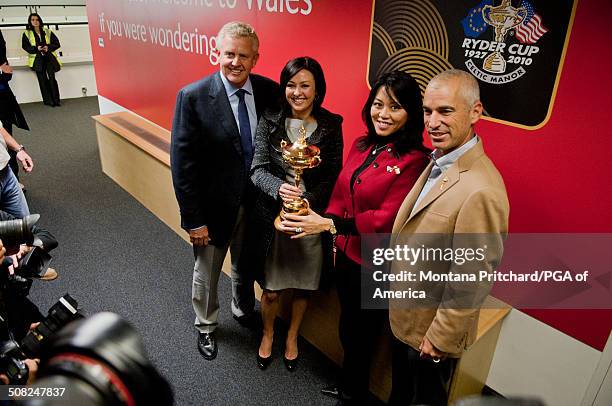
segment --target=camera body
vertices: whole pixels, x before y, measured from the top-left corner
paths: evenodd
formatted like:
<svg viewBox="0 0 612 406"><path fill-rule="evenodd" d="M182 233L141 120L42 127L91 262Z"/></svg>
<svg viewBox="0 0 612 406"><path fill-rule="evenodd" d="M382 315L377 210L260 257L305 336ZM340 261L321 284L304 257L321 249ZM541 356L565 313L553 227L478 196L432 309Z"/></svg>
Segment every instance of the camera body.
<svg viewBox="0 0 612 406"><path fill-rule="evenodd" d="M24 360L22 351L17 343L11 339L0 344L0 371L6 375L9 381L9 384L16 385L23 385L27 383L29 373L29 369Z"/></svg>
<svg viewBox="0 0 612 406"><path fill-rule="evenodd" d="M32 284L30 278L43 276L46 271L51 260L51 256L39 247L34 247L31 251L26 254L20 261L16 271L13 275L8 272L8 267L13 264L10 258L5 258L0 265L0 299L4 299L8 301L15 300L26 297ZM30 246L40 241L33 233L34 226L38 221L41 215L35 214L31 214L22 219L15 219L0 221L0 239L9 254L19 250L19 246L23 244ZM53 244L53 248L58 244L53 238ZM3 216L9 216L3 212Z"/></svg>
<svg viewBox="0 0 612 406"><path fill-rule="evenodd" d="M78 303L68 293L59 299L49 310L47 315L36 328L32 329L23 339L20 344L11 338L0 345L0 373L4 374L8 377L11 384L25 384L28 377L28 369L23 360L29 358L31 359L40 357L42 348L49 339L61 329L73 321L84 317L78 310Z"/></svg>

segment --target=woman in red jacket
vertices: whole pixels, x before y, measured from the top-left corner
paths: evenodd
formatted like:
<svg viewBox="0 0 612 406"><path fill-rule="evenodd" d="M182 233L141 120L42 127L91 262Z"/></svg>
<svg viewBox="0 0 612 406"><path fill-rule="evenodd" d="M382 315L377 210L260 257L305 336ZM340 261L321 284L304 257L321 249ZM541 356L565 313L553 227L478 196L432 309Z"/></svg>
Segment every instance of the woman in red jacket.
<svg viewBox="0 0 612 406"><path fill-rule="evenodd" d="M336 183L325 215L321 216L311 210L307 216L288 216L283 223L284 230L299 233L292 238L298 238L317 233L329 232L336 236L336 285L341 307L339 330L344 356L339 385L323 389L324 394L344 399L344 404L367 404L371 356L382 328L388 320L387 310L362 309L360 301L361 235L372 233L390 233L399 207L428 162L428 151L423 145L422 133L424 128L421 93L417 82L407 73L395 71L383 75L373 87L362 111L362 116L367 128L367 134L355 141Z"/></svg>

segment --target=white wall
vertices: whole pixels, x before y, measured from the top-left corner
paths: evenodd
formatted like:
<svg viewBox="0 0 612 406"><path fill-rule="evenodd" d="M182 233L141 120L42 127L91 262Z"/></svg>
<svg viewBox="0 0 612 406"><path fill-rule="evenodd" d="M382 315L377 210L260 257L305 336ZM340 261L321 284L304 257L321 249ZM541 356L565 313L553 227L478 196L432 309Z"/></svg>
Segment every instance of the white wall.
<svg viewBox="0 0 612 406"><path fill-rule="evenodd" d="M111 100L104 97L98 94L98 98L99 108L100 114L109 114L118 112L129 111L129 110Z"/></svg>
<svg viewBox="0 0 612 406"><path fill-rule="evenodd" d="M0 6L17 5L36 5L40 4L51 5L85 5L87 1L83 0L2 0Z"/></svg>
<svg viewBox="0 0 612 406"><path fill-rule="evenodd" d="M601 352L517 310L512 310L504 321L487 382L488 386L507 397L512 396L533 396L541 398L548 406L578 406L585 396L602 356Z"/></svg>
<svg viewBox="0 0 612 406"><path fill-rule="evenodd" d="M57 22L70 21L84 23L77 25L60 25L52 28L60 40L61 46L58 53L63 63L62 70L56 74L62 99L97 95L97 91L85 7L58 7L46 6L38 10L45 22ZM35 73L27 67L27 53L21 49L21 38L24 26L17 27L1 27L7 46L7 57L14 70L13 80L9 83L19 103L37 102L42 100ZM0 9L0 19L5 23L24 23L30 11L27 7L1 7L10 4L4 0ZM55 2L59 4L85 4L81 1L67 1ZM42 2L15 2L21 4L28 3L49 4L54 3L46 0Z"/></svg>
<svg viewBox="0 0 612 406"><path fill-rule="evenodd" d="M27 22L28 15L32 12L37 12L42 18L45 24L53 23L77 21L87 23L86 10L86 5L82 2L60 2L61 6L55 6L46 1L40 2L29 2L33 5L24 5L25 2L18 2L19 6L8 6L4 1L0 3L0 23L7 24L20 24L22 29ZM45 5L36 5L36 3L41 4Z"/></svg>

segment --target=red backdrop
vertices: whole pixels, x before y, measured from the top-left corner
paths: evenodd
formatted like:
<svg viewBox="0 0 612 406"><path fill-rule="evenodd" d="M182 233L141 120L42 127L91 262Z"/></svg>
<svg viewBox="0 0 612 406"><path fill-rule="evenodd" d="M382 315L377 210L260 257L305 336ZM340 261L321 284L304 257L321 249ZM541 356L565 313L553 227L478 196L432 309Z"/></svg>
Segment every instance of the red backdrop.
<svg viewBox="0 0 612 406"><path fill-rule="evenodd" d="M147 29L161 27L176 31L178 22L182 32L214 36L222 24L231 20L243 20L255 26L261 39L260 60L254 72L276 79L285 63L293 57L307 55L316 58L324 68L328 85L327 108L344 116L344 132L347 145L364 131L359 113L367 94L366 76L373 2L348 0L327 1L297 0L289 4L307 13L273 12L248 9L249 0L193 0L191 5L167 5L162 2L143 3L137 0L89 0L87 4L97 83L99 94L170 130L176 93L182 86L216 70L207 56L152 44ZM547 233L612 232L612 183L606 176L612 165L612 154L607 144L611 139L608 108L612 105L610 70L612 62L609 45L612 41L609 26L610 6L606 0L579 1L551 118L542 129L531 131L483 120L478 125L487 151L504 176L511 204L510 231ZM601 351L612 328L612 310L528 311L533 316ZM121 37L109 37L109 22L113 20L142 25L148 42L125 38L124 28ZM250 3L256 8L258 0Z"/></svg>

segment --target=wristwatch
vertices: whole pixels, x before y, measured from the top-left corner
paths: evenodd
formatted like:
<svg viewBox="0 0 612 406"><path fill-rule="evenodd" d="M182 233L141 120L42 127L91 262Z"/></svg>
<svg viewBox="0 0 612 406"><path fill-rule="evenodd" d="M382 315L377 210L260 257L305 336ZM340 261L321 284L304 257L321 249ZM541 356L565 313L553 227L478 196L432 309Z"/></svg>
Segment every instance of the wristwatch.
<svg viewBox="0 0 612 406"><path fill-rule="evenodd" d="M331 222L330 226L329 231L332 236L334 236L338 233L337 232L333 219L329 219L331 220Z"/></svg>
<svg viewBox="0 0 612 406"><path fill-rule="evenodd" d="M21 144L17 150L15 150L15 153L17 153L23 150L25 150L25 147L22 145Z"/></svg>

